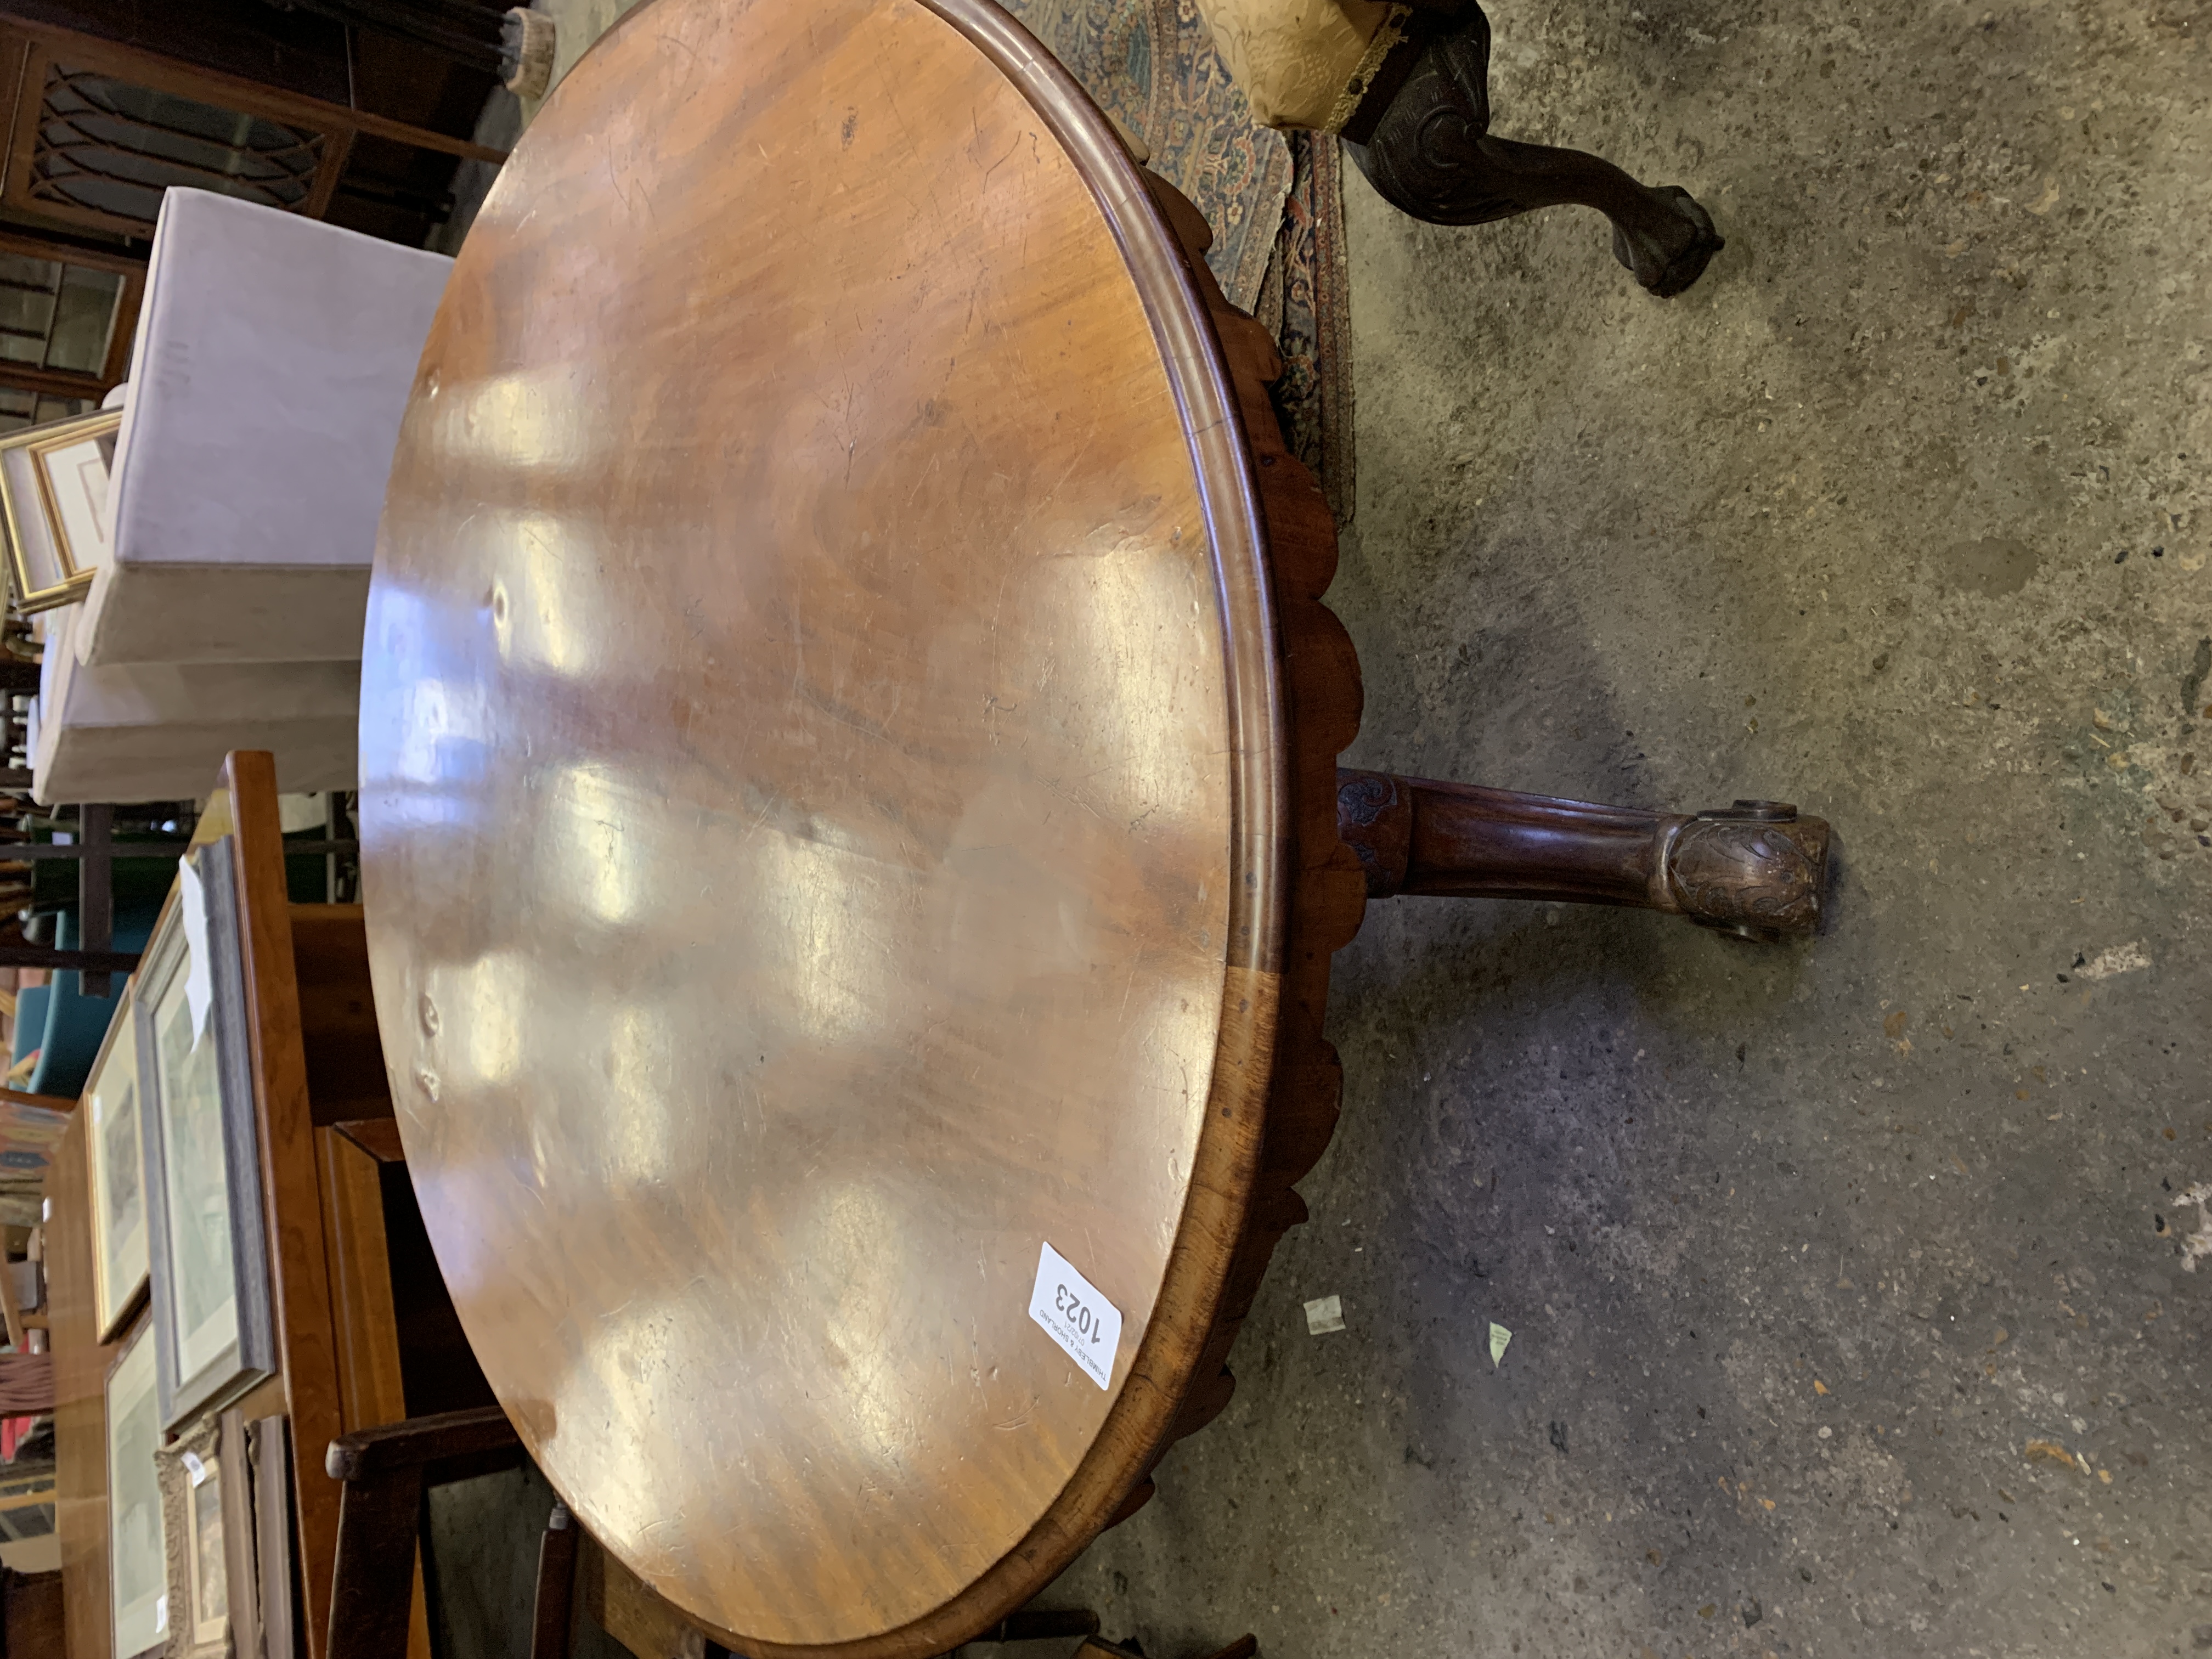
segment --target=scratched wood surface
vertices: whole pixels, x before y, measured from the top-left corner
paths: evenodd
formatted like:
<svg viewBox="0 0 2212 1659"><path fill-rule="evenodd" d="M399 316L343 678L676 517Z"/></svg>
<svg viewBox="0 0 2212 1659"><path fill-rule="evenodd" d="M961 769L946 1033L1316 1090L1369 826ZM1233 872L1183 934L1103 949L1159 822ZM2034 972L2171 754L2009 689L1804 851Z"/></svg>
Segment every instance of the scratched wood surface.
<svg viewBox="0 0 2212 1659"><path fill-rule="evenodd" d="M1327 507L1273 427L1266 356L1186 251L1194 240L1056 64L981 0L834 0L812 7L653 0L595 46L536 120L471 231L424 352L389 490L365 650L362 765L365 905L384 1048L409 1165L448 1286L485 1372L536 1458L592 1534L654 1592L740 1651L937 1654L1017 1607L1145 1494L1160 1454L1227 1401L1226 1352L1335 1114L1336 1066L1318 1033L1329 951L1357 927L1364 888L1334 833L1334 756L1357 725L1357 665L1320 599L1336 556ZM1103 1389L1028 1316L1042 1244L1069 1259L1123 1316Z"/></svg>

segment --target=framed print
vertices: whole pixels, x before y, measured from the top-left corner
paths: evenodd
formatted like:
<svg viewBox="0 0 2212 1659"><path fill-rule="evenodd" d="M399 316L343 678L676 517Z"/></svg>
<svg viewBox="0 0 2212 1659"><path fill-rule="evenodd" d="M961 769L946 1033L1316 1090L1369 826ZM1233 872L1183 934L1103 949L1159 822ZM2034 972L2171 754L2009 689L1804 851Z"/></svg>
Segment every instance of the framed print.
<svg viewBox="0 0 2212 1659"><path fill-rule="evenodd" d="M107 484L122 412L100 410L0 435L0 520L4 520L15 610L28 613L75 602L88 589L97 568L111 556L112 538Z"/></svg>
<svg viewBox="0 0 2212 1659"><path fill-rule="evenodd" d="M161 1439L155 1345L149 1322L142 1322L108 1373L105 1389L112 1629L115 1659L132 1659L166 1650L170 1622L167 1583L167 1547L156 1453Z"/></svg>
<svg viewBox="0 0 2212 1659"><path fill-rule="evenodd" d="M163 1428L173 1429L230 1400L276 1371L266 1242L232 866L232 841L226 836L196 848L179 866L178 901L168 907L136 975L143 1147L148 1177L150 1292Z"/></svg>
<svg viewBox="0 0 2212 1659"><path fill-rule="evenodd" d="M243 1420L235 1410L202 1419L158 1455L167 1557L167 1590L173 1629L170 1651L176 1659L223 1659L248 1651L246 1637L257 1627L252 1611L255 1594L249 1471Z"/></svg>
<svg viewBox="0 0 2212 1659"><path fill-rule="evenodd" d="M96 1328L100 1341L109 1341L137 1307L149 1279L147 1202L139 1111L138 1049L132 985L127 984L86 1085L84 1102L90 1116L88 1137Z"/></svg>
<svg viewBox="0 0 2212 1659"><path fill-rule="evenodd" d="M88 416L83 428L30 445L40 495L65 562L78 572L95 570L112 556L113 537L109 506L110 474L120 421L120 411L110 411L113 422L100 430Z"/></svg>

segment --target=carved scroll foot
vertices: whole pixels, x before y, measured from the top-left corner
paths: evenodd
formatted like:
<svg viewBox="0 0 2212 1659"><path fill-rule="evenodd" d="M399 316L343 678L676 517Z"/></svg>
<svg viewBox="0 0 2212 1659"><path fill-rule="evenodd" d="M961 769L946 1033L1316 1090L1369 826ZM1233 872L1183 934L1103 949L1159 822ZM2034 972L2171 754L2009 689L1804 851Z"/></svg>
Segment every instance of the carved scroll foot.
<svg viewBox="0 0 2212 1659"><path fill-rule="evenodd" d="M1384 198L1414 218L1449 226L1486 223L1547 207L1573 204L1596 209L1612 221L1613 254L1646 290L1659 297L1672 297L1692 287L1724 243L1705 210L1680 185L1649 186L1601 157L1575 150L1524 143L1491 136L1487 82L1491 43L1489 25L1479 4L1465 3L1446 16L1424 10L1386 61L1340 135L1356 163Z"/></svg>
<svg viewBox="0 0 2212 1659"><path fill-rule="evenodd" d="M1686 290L1701 276L1712 256L1725 246L1707 211L1680 185L1638 186L1659 210L1658 215L1614 216L1613 248L1617 261L1634 275L1640 284L1656 297L1670 298Z"/></svg>
<svg viewBox="0 0 2212 1659"><path fill-rule="evenodd" d="M1338 832L1362 860L1370 898L1402 894L1502 897L1623 905L1671 912L1743 939L1770 942L1815 932L1820 917L1831 833L1826 820L1800 816L1793 805L1740 800L1729 808L1688 815L1608 806L1381 773L1339 769Z"/></svg>

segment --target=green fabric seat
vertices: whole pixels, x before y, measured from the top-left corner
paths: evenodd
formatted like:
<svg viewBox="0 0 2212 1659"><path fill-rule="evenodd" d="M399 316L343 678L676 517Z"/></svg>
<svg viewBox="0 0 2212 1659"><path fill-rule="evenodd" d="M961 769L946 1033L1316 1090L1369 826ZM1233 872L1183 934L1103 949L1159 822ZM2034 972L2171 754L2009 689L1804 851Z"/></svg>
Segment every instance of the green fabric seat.
<svg viewBox="0 0 2212 1659"><path fill-rule="evenodd" d="M46 989L46 1012L39 1061L27 1085L32 1092L73 1097L81 1094L122 994L125 975L111 975L112 992L106 998L87 997L82 990L82 974L76 969L57 970ZM141 902L115 916L112 948L122 951L142 950L149 939L160 907ZM59 914L57 933L58 948L80 949L77 912L72 908ZM19 998L18 1045L25 1025Z"/></svg>

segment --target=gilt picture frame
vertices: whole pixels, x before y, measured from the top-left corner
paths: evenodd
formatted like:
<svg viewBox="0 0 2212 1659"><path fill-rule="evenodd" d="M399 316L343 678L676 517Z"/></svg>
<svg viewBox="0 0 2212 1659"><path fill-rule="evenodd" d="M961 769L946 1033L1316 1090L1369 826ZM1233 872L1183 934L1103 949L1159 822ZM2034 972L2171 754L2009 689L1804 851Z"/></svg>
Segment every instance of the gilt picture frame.
<svg viewBox="0 0 2212 1659"><path fill-rule="evenodd" d="M76 602L88 591L98 568L112 556L112 526L107 490L121 411L97 410L0 435L0 526L4 526L14 607L27 614Z"/></svg>
<svg viewBox="0 0 2212 1659"><path fill-rule="evenodd" d="M147 1187L139 1113L138 1046L135 1015L135 981L128 981L88 1079L82 1100L88 1117L88 1154L96 1331L101 1342L110 1342L143 1304L149 1279Z"/></svg>
<svg viewBox="0 0 2212 1659"><path fill-rule="evenodd" d="M256 1592L250 1474L243 1419L233 1409L202 1419L158 1454L167 1547L167 1583L173 1631L170 1652L173 1659L226 1659L246 1651L240 1638L255 1629Z"/></svg>

